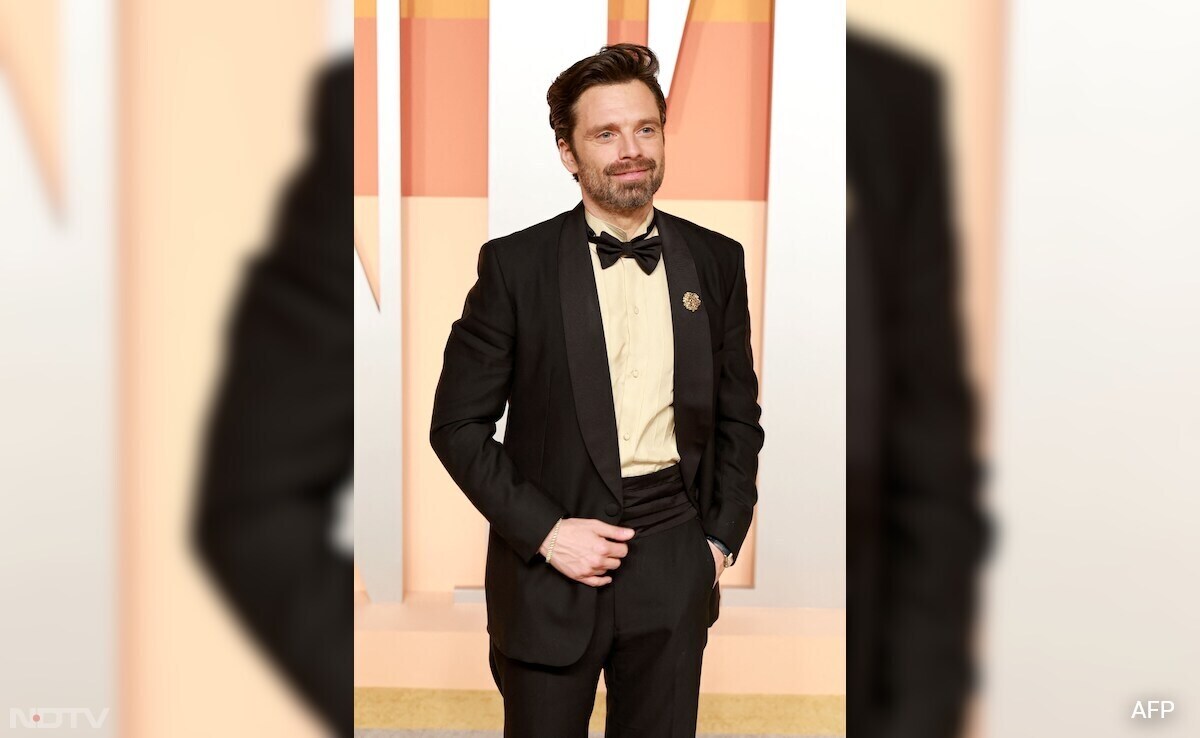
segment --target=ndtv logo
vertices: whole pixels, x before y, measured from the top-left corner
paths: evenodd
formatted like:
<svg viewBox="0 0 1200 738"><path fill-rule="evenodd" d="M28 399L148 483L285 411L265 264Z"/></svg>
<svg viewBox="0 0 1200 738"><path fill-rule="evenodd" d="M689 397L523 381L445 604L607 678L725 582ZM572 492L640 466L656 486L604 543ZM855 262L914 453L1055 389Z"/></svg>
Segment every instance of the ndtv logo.
<svg viewBox="0 0 1200 738"><path fill-rule="evenodd" d="M18 708L10 708L9 719L10 728L22 727L43 729L89 727L97 729L103 726L111 709L106 706L97 715L89 708L67 707L69 708L32 708L25 710Z"/></svg>

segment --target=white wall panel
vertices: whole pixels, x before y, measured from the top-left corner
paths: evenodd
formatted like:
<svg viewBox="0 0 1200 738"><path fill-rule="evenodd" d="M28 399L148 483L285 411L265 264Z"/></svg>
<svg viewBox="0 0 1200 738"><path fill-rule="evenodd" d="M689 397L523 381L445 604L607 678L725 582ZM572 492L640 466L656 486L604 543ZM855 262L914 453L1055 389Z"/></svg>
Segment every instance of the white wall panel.
<svg viewBox="0 0 1200 738"><path fill-rule="evenodd" d="M574 0L568 3L551 0L491 0L489 8L489 155L488 167L489 237L499 237L530 226L575 206L580 200L579 187L560 162L552 129L549 125L546 91L559 73L580 59L597 52L607 41L607 0Z"/></svg>
<svg viewBox="0 0 1200 738"><path fill-rule="evenodd" d="M648 4L647 35L647 45L655 52L660 64L659 82L664 94L669 96L690 6L690 0L651 0Z"/></svg>
<svg viewBox="0 0 1200 738"><path fill-rule="evenodd" d="M400 190L400 98L394 91L399 89L400 68L399 2L379 2L377 6L378 82L378 132L380 223L379 267L380 303L378 310L361 265L355 264L355 402L354 486L357 491L354 508L354 541L356 562L368 593L374 602L400 602L403 594L403 407L401 227ZM357 258L352 248L347 247L347 258Z"/></svg>
<svg viewBox="0 0 1200 738"><path fill-rule="evenodd" d="M80 730L101 738L118 735L116 708L116 472L116 361L115 220L114 7L106 0L64 0L59 16L62 119L56 121L63 145L63 212L54 213L13 94L15 86L0 66L0 274L0 333L4 342L0 362L0 462L6 490L0 496L0 536L6 552L0 559L0 588L4 593L5 627L1 630L0 725L10 727L10 708L31 719L30 708L78 708ZM64 726L70 726L70 715L61 712ZM55 716L47 712L45 728Z"/></svg>
<svg viewBox="0 0 1200 738"><path fill-rule="evenodd" d="M1011 4L999 346L993 499L1000 532L986 622L989 736L1072 735L1106 738L1151 732L1160 736L1194 736L1200 732L1200 683L1194 671L1200 655L1196 626L1198 542L1195 523L1200 517L1200 384L1200 261L1196 209L1200 159L1200 97L1194 93L1200 74L1200 4L1184 1L1145 3L1017 0ZM1134 703L1138 700L1174 700L1175 712L1166 719L1131 720Z"/></svg>
<svg viewBox="0 0 1200 738"><path fill-rule="evenodd" d="M762 372L765 443L760 459L755 588L745 591L727 590L728 603L762 606L839 608L845 606L845 11L843 2L776 3L773 53L771 131L764 291Z"/></svg>

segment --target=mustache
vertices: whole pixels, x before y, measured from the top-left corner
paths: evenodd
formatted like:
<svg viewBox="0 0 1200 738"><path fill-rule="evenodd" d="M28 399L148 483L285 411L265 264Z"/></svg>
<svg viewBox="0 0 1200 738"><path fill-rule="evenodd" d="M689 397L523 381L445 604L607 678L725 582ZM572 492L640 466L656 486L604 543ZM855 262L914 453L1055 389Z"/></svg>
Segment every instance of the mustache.
<svg viewBox="0 0 1200 738"><path fill-rule="evenodd" d="M652 173L657 167L657 162L651 159L643 158L639 158L628 162L612 164L604 170L607 175L616 175L644 169Z"/></svg>

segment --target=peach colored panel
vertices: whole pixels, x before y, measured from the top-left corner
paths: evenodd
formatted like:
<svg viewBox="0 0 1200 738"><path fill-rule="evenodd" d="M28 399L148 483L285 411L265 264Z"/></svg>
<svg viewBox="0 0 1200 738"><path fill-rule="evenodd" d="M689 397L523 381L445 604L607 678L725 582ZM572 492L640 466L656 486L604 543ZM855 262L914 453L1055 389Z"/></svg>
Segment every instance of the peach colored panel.
<svg viewBox="0 0 1200 738"><path fill-rule="evenodd" d="M443 351L452 322L462 316L463 299L475 280L478 250L487 238L487 198L433 198L407 197L402 200L403 246L404 354L404 579L406 592L419 591L448 592L458 585L481 586L488 526L444 470L428 443L433 394L441 371Z"/></svg>
<svg viewBox="0 0 1200 738"><path fill-rule="evenodd" d="M611 45L619 43L632 43L646 45L648 35L647 20L634 20L614 19L610 16L608 24L608 37L607 42Z"/></svg>
<svg viewBox="0 0 1200 738"><path fill-rule="evenodd" d="M489 5L488 0L401 0L401 18L446 19L487 19L489 14Z"/></svg>
<svg viewBox="0 0 1200 738"><path fill-rule="evenodd" d="M644 25L648 18L648 0L609 0L608 7L608 17L610 22L615 21L639 21Z"/></svg>
<svg viewBox="0 0 1200 738"><path fill-rule="evenodd" d="M772 18L773 4L772 0L692 0L690 11L690 20L703 22L712 21L747 22L770 22Z"/></svg>
<svg viewBox="0 0 1200 738"><path fill-rule="evenodd" d="M407 196L485 197L487 193L488 81L488 23L486 19L430 19L415 18L401 20L402 83L402 195Z"/></svg>
<svg viewBox="0 0 1200 738"><path fill-rule="evenodd" d="M18 114L21 118L50 202L56 211L62 211L64 182L60 99L62 95L59 30L60 26L60 5L53 0L30 2L26 0L0 0L0 74L5 75Z"/></svg>
<svg viewBox="0 0 1200 738"><path fill-rule="evenodd" d="M667 171L660 197L672 199L738 200L766 201L767 187L772 26L766 23L720 22L688 22L668 103L667 142Z"/></svg>
<svg viewBox="0 0 1200 738"><path fill-rule="evenodd" d="M375 17L355 18L354 61L354 195L378 196L378 105L376 21Z"/></svg>
<svg viewBox="0 0 1200 738"><path fill-rule="evenodd" d="M199 448L225 349L224 329L251 255L260 252L276 214L280 190L306 153L305 117L315 71L326 57L324 1L268 0L236 4L127 0L114 4L119 42L117 69L120 279L120 572L120 699L112 711L119 717L121 738L205 738L234 734L304 738L327 734L238 622L209 577L200 569L184 535L194 510ZM214 54L213 39L220 39L220 54Z"/></svg>
<svg viewBox="0 0 1200 738"><path fill-rule="evenodd" d="M376 15L376 0L355 0L355 18L374 18Z"/></svg>

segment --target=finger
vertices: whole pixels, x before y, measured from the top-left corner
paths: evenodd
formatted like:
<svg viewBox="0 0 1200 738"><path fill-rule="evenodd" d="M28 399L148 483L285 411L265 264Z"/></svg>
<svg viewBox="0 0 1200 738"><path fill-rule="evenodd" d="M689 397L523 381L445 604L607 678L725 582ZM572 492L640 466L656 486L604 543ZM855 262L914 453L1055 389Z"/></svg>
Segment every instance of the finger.
<svg viewBox="0 0 1200 738"><path fill-rule="evenodd" d="M612 581L611 577L605 576L598 576L592 575L579 580L580 582L593 587L600 587L608 584Z"/></svg>
<svg viewBox="0 0 1200 738"><path fill-rule="evenodd" d="M603 560L602 567L607 570L612 570L618 568L621 564L620 559L608 557Z"/></svg>
<svg viewBox="0 0 1200 738"><path fill-rule="evenodd" d="M606 538L617 541L626 541L630 539L634 536L635 531L630 528L615 526L595 520L595 529L598 534Z"/></svg>
<svg viewBox="0 0 1200 738"><path fill-rule="evenodd" d="M628 545L623 543L615 542L609 542L605 549L604 553L609 556L617 558L624 558L628 553Z"/></svg>

